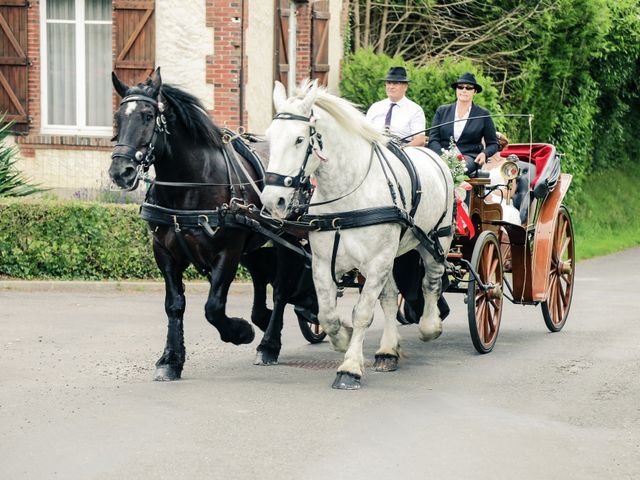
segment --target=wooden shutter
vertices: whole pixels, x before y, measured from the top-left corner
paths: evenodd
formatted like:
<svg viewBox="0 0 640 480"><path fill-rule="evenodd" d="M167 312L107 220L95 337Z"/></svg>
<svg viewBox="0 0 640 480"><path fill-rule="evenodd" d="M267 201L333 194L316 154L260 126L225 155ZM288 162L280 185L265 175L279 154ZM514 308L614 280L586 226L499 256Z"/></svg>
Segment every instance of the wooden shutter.
<svg viewBox="0 0 640 480"><path fill-rule="evenodd" d="M328 82L328 73L330 69L329 62L329 21L330 17L328 0L323 0L313 3L312 11L311 36L312 34L311 47L311 57L312 61L311 70L311 75L312 79L317 79L320 85L327 86Z"/></svg>
<svg viewBox="0 0 640 480"><path fill-rule="evenodd" d="M115 44L115 58L114 69L119 78L127 84L132 85L144 81L153 71L155 67L155 17L154 12L155 2L151 0L113 0L114 16Z"/></svg>
<svg viewBox="0 0 640 480"><path fill-rule="evenodd" d="M275 30L276 34L275 44L276 48L275 55L275 78L288 87L289 56L287 50L288 42L289 20L289 8L285 7L290 2L283 0L277 0L276 17L276 26Z"/></svg>
<svg viewBox="0 0 640 480"><path fill-rule="evenodd" d="M29 5L26 0L0 0L0 115L5 113L5 120L12 121L16 123L13 129L15 133L27 133L29 118L27 113L28 73L29 61L27 57L27 9Z"/></svg>

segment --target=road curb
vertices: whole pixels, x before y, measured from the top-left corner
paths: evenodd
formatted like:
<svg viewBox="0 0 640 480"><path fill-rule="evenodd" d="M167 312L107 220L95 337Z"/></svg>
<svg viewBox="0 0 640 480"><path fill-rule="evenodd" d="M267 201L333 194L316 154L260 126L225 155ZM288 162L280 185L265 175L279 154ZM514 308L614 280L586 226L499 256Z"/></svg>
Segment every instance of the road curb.
<svg viewBox="0 0 640 480"><path fill-rule="evenodd" d="M75 291L88 292L110 293L161 292L165 289L163 281L63 281L53 280L49 281L37 280L0 280L0 292L14 291L19 292L71 292ZM185 283L186 293L206 293L210 290L208 282L194 281ZM233 282L230 289L231 294L245 292L254 288L250 282Z"/></svg>

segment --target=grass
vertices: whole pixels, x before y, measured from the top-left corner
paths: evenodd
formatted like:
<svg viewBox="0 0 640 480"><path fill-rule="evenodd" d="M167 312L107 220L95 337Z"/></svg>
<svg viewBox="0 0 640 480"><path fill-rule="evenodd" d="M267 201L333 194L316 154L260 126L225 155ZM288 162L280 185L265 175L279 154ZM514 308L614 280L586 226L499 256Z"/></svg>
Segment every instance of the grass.
<svg viewBox="0 0 640 480"><path fill-rule="evenodd" d="M587 178L579 192L570 200L569 204L575 231L576 257L580 260L612 253L640 245L640 216L637 212L640 207L640 164L625 165L620 168L596 173Z"/></svg>

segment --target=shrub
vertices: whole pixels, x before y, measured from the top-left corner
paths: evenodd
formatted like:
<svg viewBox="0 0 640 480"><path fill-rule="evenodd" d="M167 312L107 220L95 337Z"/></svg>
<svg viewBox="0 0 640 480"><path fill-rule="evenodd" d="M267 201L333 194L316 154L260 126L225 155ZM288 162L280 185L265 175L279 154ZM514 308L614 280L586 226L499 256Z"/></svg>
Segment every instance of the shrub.
<svg viewBox="0 0 640 480"><path fill-rule="evenodd" d="M31 185L22 175L15 165L15 158L17 154L17 148L8 146L6 140L9 134L12 123L10 122L3 125L4 116L0 114L0 197L12 197L27 196L44 190L35 185Z"/></svg>
<svg viewBox="0 0 640 480"><path fill-rule="evenodd" d="M456 62L449 60L439 64L417 68L398 57L392 57L382 54L376 54L370 49L362 49L348 56L343 67L343 74L340 86L341 95L360 106L364 112L375 102L386 97L384 79L390 66L406 66L411 82L406 96L423 107L429 127L437 106L455 101L455 94L449 85L465 72L473 72L484 91L476 97L476 103L486 108L493 114L501 113L502 109L498 102L498 92L490 78L484 75L480 69L468 60ZM497 129L505 127L506 121L500 118L495 118Z"/></svg>
<svg viewBox="0 0 640 480"><path fill-rule="evenodd" d="M158 278L160 275L153 258L150 235L145 224L138 216L137 206L112 205L84 202L48 202L42 203L14 201L0 204L0 274L18 278L99 279Z"/></svg>

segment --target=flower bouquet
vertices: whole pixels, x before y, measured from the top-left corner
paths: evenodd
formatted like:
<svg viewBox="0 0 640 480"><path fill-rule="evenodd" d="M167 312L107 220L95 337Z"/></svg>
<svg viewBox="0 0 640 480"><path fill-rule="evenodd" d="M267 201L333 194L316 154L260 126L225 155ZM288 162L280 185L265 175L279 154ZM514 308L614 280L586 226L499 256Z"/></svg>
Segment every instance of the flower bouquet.
<svg viewBox="0 0 640 480"><path fill-rule="evenodd" d="M450 149L442 149L441 157L450 170L453 178L455 192L457 197L461 199L465 198L467 190L470 190L471 186L467 181L469 178L465 173L466 168L465 157L460 152L455 144L453 138L450 139Z"/></svg>

